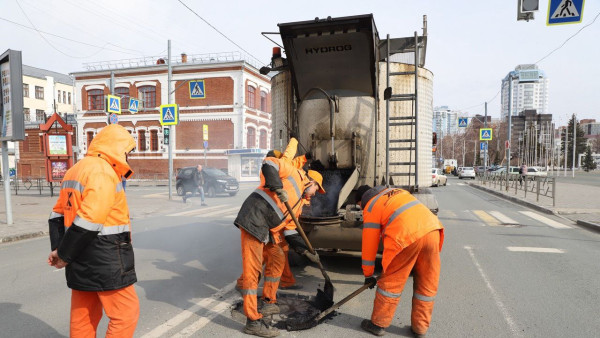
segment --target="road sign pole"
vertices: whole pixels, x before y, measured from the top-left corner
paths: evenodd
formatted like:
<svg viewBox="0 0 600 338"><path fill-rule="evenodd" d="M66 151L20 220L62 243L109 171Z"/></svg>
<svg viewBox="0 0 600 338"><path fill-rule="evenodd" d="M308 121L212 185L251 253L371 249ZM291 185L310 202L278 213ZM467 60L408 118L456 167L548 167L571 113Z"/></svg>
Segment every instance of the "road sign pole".
<svg viewBox="0 0 600 338"><path fill-rule="evenodd" d="M487 156L488 146L488 142L486 139L485 143L484 156L484 163L483 165L484 169L483 174L484 178L484 182L485 184L485 180L487 171ZM484 128L487 128L487 102L485 102L484 124Z"/></svg>
<svg viewBox="0 0 600 338"><path fill-rule="evenodd" d="M508 132L507 138L509 146L506 150L507 165L506 168L506 191L508 191L509 187L510 162L511 151L510 147L511 135L512 129L511 131L512 119L512 83L513 79L511 74L508 77L509 81L509 85L508 106L508 123L507 134Z"/></svg>
<svg viewBox="0 0 600 338"><path fill-rule="evenodd" d="M169 169L168 175L169 185L168 183L169 189L168 188L169 195L169 200L173 199L172 198L172 179L173 167L172 144L172 140L169 140L168 149L168 171ZM171 40L168 40L168 62L167 60L168 68L168 78L167 82L168 94L168 104L171 104L171 82L172 76L171 53ZM173 126L173 131L175 131L175 126Z"/></svg>

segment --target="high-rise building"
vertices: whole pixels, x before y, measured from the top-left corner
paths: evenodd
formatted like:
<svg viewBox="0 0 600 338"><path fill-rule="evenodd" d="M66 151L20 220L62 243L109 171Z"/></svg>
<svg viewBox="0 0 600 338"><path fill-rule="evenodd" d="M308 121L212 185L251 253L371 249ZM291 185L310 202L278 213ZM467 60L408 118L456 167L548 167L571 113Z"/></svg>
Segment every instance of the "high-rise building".
<svg viewBox="0 0 600 338"><path fill-rule="evenodd" d="M447 106L434 107L433 118L433 132L437 132L438 136L454 134L458 132L458 112L451 109Z"/></svg>
<svg viewBox="0 0 600 338"><path fill-rule="evenodd" d="M525 64L516 66L514 71L509 72L506 77L502 80L501 113L502 120L508 117L509 109L513 117L525 110L535 110L539 114L548 114L548 86L549 80L544 71L540 70L535 64ZM512 97L510 110L508 105L509 97L509 83L512 79Z"/></svg>

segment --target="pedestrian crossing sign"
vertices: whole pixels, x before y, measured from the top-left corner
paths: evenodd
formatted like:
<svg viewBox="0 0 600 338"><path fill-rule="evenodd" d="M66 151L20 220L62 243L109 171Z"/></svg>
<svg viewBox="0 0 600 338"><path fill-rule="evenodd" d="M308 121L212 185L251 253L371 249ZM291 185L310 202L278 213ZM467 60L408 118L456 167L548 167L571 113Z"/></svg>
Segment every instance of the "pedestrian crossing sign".
<svg viewBox="0 0 600 338"><path fill-rule="evenodd" d="M492 129L490 128L481 128L480 131L480 141L491 141L492 139Z"/></svg>
<svg viewBox="0 0 600 338"><path fill-rule="evenodd" d="M165 126L166 125L177 125L178 123L178 108L177 104L168 104L166 105L161 105L160 108L160 121L161 125Z"/></svg>
<svg viewBox="0 0 600 338"><path fill-rule="evenodd" d="M195 81L189 81L189 85L190 99L202 99L206 98L205 85L205 84L204 80L197 80Z"/></svg>
<svg viewBox="0 0 600 338"><path fill-rule="evenodd" d="M106 104L106 112L111 113L117 114L121 114L121 106L120 102L121 98L117 96L111 95L107 95Z"/></svg>
<svg viewBox="0 0 600 338"><path fill-rule="evenodd" d="M461 128L467 127L468 123L468 119L466 118L459 118L458 121L458 127L462 127Z"/></svg>
<svg viewBox="0 0 600 338"><path fill-rule="evenodd" d="M582 20L583 9L585 0L549 0L547 23L548 26L553 25L580 23Z"/></svg>
<svg viewBox="0 0 600 338"><path fill-rule="evenodd" d="M129 105L129 111L132 113L137 113L139 110L139 103L140 101L136 99L130 98Z"/></svg>

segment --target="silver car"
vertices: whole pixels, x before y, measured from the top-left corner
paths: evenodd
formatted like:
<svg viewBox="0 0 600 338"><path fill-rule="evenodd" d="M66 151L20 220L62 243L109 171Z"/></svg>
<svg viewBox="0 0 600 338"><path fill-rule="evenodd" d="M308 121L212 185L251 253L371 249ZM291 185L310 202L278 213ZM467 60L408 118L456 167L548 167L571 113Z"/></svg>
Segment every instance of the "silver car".
<svg viewBox="0 0 600 338"><path fill-rule="evenodd" d="M473 167L463 167L459 174L459 179L468 178L470 178L475 179L476 175Z"/></svg>

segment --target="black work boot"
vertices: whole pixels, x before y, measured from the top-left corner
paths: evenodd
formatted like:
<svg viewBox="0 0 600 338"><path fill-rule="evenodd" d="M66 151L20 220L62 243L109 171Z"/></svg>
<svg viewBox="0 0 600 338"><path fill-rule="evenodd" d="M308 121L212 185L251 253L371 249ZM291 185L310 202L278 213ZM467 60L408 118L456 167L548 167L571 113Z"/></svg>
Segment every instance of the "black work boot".
<svg viewBox="0 0 600 338"><path fill-rule="evenodd" d="M280 312L279 306L275 303L269 303L263 299L261 297L258 302L258 312L264 315L265 316L267 316L275 314L279 314Z"/></svg>
<svg viewBox="0 0 600 338"><path fill-rule="evenodd" d="M422 334L416 333L412 327L411 325L411 330L414 335L415 338L425 338L426 336L426 334L424 333Z"/></svg>
<svg viewBox="0 0 600 338"><path fill-rule="evenodd" d="M361 328L377 336L381 336L385 335L385 329L374 324L368 319L364 319L361 323Z"/></svg>
<svg viewBox="0 0 600 338"><path fill-rule="evenodd" d="M279 330L266 324L262 319L255 320L251 320L248 318L245 326L243 332L247 334L254 335L262 337L275 337L279 335Z"/></svg>

